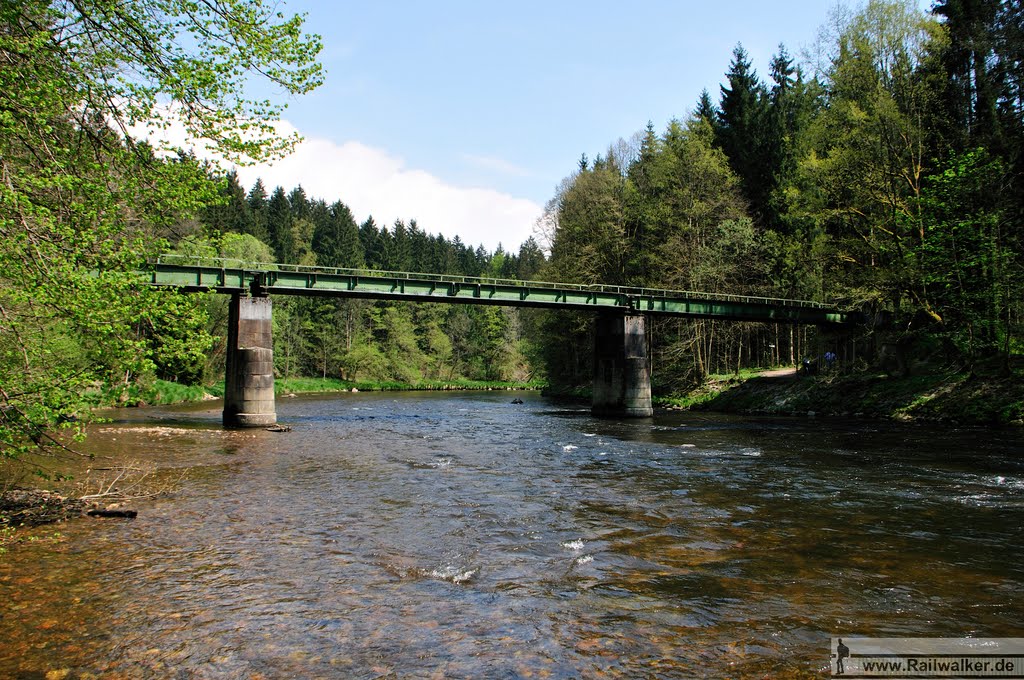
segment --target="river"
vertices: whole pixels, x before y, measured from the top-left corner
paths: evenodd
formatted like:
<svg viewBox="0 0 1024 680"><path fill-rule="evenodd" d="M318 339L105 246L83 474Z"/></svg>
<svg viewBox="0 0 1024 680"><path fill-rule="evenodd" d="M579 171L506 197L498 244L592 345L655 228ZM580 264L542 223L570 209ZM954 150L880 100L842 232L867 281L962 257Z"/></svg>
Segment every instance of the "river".
<svg viewBox="0 0 1024 680"><path fill-rule="evenodd" d="M531 393L349 393L279 400L279 418L292 432L223 431L218 403L119 411L112 423L96 426L82 449L156 467L172 493L135 503L138 519L82 519L37 531L45 539L18 544L0 559L0 678L138 678L655 678L828 676L830 636L1024 637L1024 443L1019 433L817 419L770 419L673 412L638 421L599 420Z"/></svg>

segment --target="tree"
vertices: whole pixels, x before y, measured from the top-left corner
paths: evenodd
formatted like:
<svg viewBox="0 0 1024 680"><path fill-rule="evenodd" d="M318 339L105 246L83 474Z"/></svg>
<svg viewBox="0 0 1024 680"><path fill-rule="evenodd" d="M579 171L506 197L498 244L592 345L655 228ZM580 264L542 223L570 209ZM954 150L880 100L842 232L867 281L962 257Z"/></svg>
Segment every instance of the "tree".
<svg viewBox="0 0 1024 680"><path fill-rule="evenodd" d="M316 225L313 236L312 247L317 257L317 265L330 267L357 268L363 266L363 253L359 238L358 227L350 210L344 203L337 201L329 207L326 215Z"/></svg>
<svg viewBox="0 0 1024 680"><path fill-rule="evenodd" d="M288 264L296 264L297 252L293 229L293 223L296 219L293 213L288 199L283 188L278 185L269 199L265 213L270 245L274 248L276 261Z"/></svg>
<svg viewBox="0 0 1024 680"><path fill-rule="evenodd" d="M655 230L661 240L656 246L655 270L660 278L649 285L682 290L716 290L720 292L740 292L731 286L739 284L714 274L723 264L717 257L711 257L722 223L747 217L739 179L731 169L723 151L714 145L714 132L706 121L694 118L684 123L672 121L662 138L663 149L656 163L651 186L657 204L651 212L661 224ZM671 383L689 381L691 372L701 379L707 374L715 338L713 323L699 322L691 324L676 321L662 325L657 334L660 342L651 349L660 367L661 378ZM752 256L746 264L751 265L755 262Z"/></svg>
<svg viewBox="0 0 1024 680"><path fill-rule="evenodd" d="M627 205L627 228L632 246L627 269L627 279L632 285L648 285L657 274L658 264L658 246L664 243L666 221L661 218L659 196L663 174L661 170L664 148L662 141L655 132L653 124L649 121L645 129L636 160L629 167L627 173L629 182L623 191ZM694 115L712 125L713 120L705 118L699 114ZM707 116L712 109L707 109L703 114ZM712 107L708 98L705 103Z"/></svg>
<svg viewBox="0 0 1024 680"><path fill-rule="evenodd" d="M392 246L389 259L387 263L387 268L393 271L411 271L413 268L413 252L412 239L410 231L403 220L396 220L393 233Z"/></svg>
<svg viewBox="0 0 1024 680"><path fill-rule="evenodd" d="M251 233L251 226L253 221L249 204L246 199L245 191L239 183L236 170L232 170L226 176L220 185L219 190L221 201L209 206L204 210L203 221L207 227L219 232Z"/></svg>
<svg viewBox="0 0 1024 680"><path fill-rule="evenodd" d="M262 179L258 178L246 198L251 222L243 232L252 234L257 239L265 243L270 243L270 236L267 224L267 207L268 195Z"/></svg>
<svg viewBox="0 0 1024 680"><path fill-rule="evenodd" d="M625 216L624 179L616 166L598 158L591 169L581 170L559 201L557 225L548 272L552 279L568 282L591 283L625 283L626 263L629 254Z"/></svg>
<svg viewBox="0 0 1024 680"><path fill-rule="evenodd" d="M768 106L766 111L763 159L767 169L767 182L763 199L767 201L766 205L760 207L764 226L791 235L795 230L793 224L786 221L785 216L788 209L785 191L794 181L800 156L806 143L806 131L818 112L820 100L819 94L820 88L815 82L805 83L802 70L795 66L785 47L780 45L779 50L773 58L770 71L772 86L768 95Z"/></svg>
<svg viewBox="0 0 1024 680"><path fill-rule="evenodd" d="M694 112L694 117L704 120L710 125L714 126L718 120L719 112L712 100L708 89L703 89L699 98L697 106ZM653 127L650 122L648 124L648 132L653 132Z"/></svg>
<svg viewBox="0 0 1024 680"><path fill-rule="evenodd" d="M152 371L153 348L150 331L158 322L168 338L176 321L187 318L176 307L194 303L136 285L131 272L163 244L160 238L218 198L208 169L187 154L164 156L127 133L136 125L178 124L229 158L266 158L286 152L296 140L277 136L272 127L281 107L246 97L244 85L252 76L270 81L292 95L305 93L320 84L319 38L302 34L302 17L288 18L259 2L221 0L215 4L173 0L47 2L30 0L0 5L0 177L0 371L0 455L15 455L41 441L38 433L73 415L83 415L83 398L98 383L125 387ZM197 333L188 350L203 348L209 339Z"/></svg>
<svg viewBox="0 0 1024 680"><path fill-rule="evenodd" d="M1018 217L1010 222L1019 225L1024 214L1024 10L1019 2L1001 2L997 0L941 0L932 11L943 20L944 34L931 45L934 55L933 78L939 93L941 115L934 136L934 155L939 158L970 153L982 148L1001 159L1009 171L1009 182L1000 185L1005 191L1004 206ZM1024 237L1018 228L1012 238L1019 247Z"/></svg>
<svg viewBox="0 0 1024 680"><path fill-rule="evenodd" d="M765 150L767 139L765 132L767 97L764 86L759 79L742 44L737 46L727 75L728 85L721 86L721 99L715 131L716 142L725 153L733 170L740 178L743 193L759 216L767 203L771 188L772 168L766 163Z"/></svg>
<svg viewBox="0 0 1024 680"><path fill-rule="evenodd" d="M997 101L1001 91L997 61L998 20L1002 3L998 0L939 0L933 9L934 14L943 18L948 39L939 44L939 56L948 85L944 102L956 128L953 151L962 151L969 146L984 146L995 148L999 146L1001 134L997 109Z"/></svg>
<svg viewBox="0 0 1024 680"><path fill-rule="evenodd" d="M311 299L292 296L282 296L274 302L273 319L274 371L286 379L301 374L301 365L309 352L311 324L307 319L304 308Z"/></svg>
<svg viewBox="0 0 1024 680"><path fill-rule="evenodd" d="M531 280L540 272L545 262L544 254L534 237L530 236L521 246L517 257L516 264L517 264L515 277L520 280Z"/></svg>
<svg viewBox="0 0 1024 680"><path fill-rule="evenodd" d="M309 218L300 218L292 221L291 225L290 238L293 247L291 258L285 262L308 266L318 265L316 255L312 248L315 226Z"/></svg>
<svg viewBox="0 0 1024 680"><path fill-rule="evenodd" d="M366 266L372 269L385 269L387 231L378 229L371 215L359 227L359 240L364 256Z"/></svg>
<svg viewBox="0 0 1024 680"><path fill-rule="evenodd" d="M982 355L1000 354L1004 370L1008 372L1013 330L1010 320L1022 294L1019 267L1007 237L1005 195L999 188L1009 183L1004 164L982 148L952 156L940 171L926 178L923 193L926 235L915 248L914 256L920 267L919 275L942 325L941 332L969 362Z"/></svg>
<svg viewBox="0 0 1024 680"><path fill-rule="evenodd" d="M705 283L699 275L698 262L702 248L712 240L718 225L725 221L746 216L738 178L731 170L725 154L713 145L713 133L709 125L701 119L691 119L685 124L675 121L670 124L662 139L663 150L658 157L648 190L658 203L656 218L660 223L654 230L658 237L651 245L656 252L657 285L688 289L699 289Z"/></svg>
<svg viewBox="0 0 1024 680"><path fill-rule="evenodd" d="M938 316L916 272L920 270L908 255L927 235L921 213L922 180L927 173L925 120L933 105L933 94L916 74L936 24L923 15L912 0L872 1L859 13L850 17L839 38L839 50L828 76L828 106L809 133L815 137L814 150L801 166L814 188L805 194L810 208L833 243L834 293L856 304L875 304L893 310L922 311L937 321Z"/></svg>
<svg viewBox="0 0 1024 680"><path fill-rule="evenodd" d="M288 204L292 217L296 220L304 219L309 220L312 210L311 203L307 197L305 191L300 185L287 194Z"/></svg>

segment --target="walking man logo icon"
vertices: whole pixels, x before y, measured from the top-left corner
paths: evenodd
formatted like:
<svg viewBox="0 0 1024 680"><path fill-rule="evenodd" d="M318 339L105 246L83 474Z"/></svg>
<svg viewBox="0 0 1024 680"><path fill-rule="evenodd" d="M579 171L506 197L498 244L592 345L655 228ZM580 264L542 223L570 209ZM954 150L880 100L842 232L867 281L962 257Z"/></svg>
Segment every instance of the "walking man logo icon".
<svg viewBox="0 0 1024 680"><path fill-rule="evenodd" d="M836 659L836 675L844 674L845 670L843 661L850 656L850 651L848 646L844 644L842 639L839 637L836 649L836 653L833 655Z"/></svg>

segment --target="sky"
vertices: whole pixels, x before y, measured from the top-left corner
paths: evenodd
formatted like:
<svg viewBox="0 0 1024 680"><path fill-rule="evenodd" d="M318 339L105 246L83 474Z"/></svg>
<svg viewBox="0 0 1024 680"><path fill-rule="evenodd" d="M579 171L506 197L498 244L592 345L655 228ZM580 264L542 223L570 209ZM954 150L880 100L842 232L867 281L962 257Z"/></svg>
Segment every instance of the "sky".
<svg viewBox="0 0 1024 680"><path fill-rule="evenodd" d="M330 0L282 0L280 11L306 14L306 30L322 35L326 83L311 94L285 100L284 128L297 130L306 139L292 156L277 163L239 168L240 180L247 191L259 176L268 188L302 186L308 197L347 203L359 222L372 215L379 226L415 219L421 229L492 250L499 244L512 251L535 232L536 222L562 179L574 171L582 153L593 159L620 138L628 139L651 122L660 133L672 118L685 119L706 87L716 102L736 44L742 43L762 79L768 79L768 63L782 42L793 56L811 47L835 4L831 0L753 1L632 0L521 0L500 3L462 0L354 2Z"/></svg>

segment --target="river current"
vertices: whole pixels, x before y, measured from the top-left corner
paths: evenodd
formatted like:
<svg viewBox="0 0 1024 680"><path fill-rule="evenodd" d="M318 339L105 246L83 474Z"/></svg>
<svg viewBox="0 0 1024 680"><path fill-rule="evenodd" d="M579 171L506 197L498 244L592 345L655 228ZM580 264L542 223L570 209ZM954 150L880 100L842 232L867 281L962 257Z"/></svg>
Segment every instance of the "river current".
<svg viewBox="0 0 1024 680"><path fill-rule="evenodd" d="M584 410L554 404L533 393L345 393L278 400L279 419L291 432L224 431L217 402L189 407L119 411L112 423L96 426L82 448L105 457L154 465L172 493L136 503L137 519L80 519L36 532L62 536L17 544L0 559L0 678L553 678L828 677L830 637L1024 637L1024 444L1020 433L814 419L776 419L671 412L636 421L598 420Z"/></svg>

